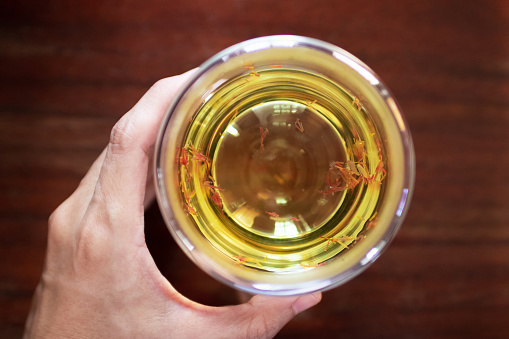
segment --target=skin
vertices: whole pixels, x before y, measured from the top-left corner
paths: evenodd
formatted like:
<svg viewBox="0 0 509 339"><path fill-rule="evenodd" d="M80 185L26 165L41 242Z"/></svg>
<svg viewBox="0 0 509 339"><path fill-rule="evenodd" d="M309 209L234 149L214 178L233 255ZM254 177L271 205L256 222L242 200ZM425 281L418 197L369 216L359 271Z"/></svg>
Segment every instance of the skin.
<svg viewBox="0 0 509 339"><path fill-rule="evenodd" d="M210 307L196 303L179 294L158 270L146 246L144 234L144 208L154 197L150 165L157 132L165 111L182 83L190 76L190 72L182 75L160 80L145 94L135 106L118 121L112 130L109 143L94 163L73 194L54 211L49 219L48 242L43 274L34 296L31 310L27 320L24 338L215 338L271 338L298 313L318 303L321 298L321 293L292 297L254 296L244 304L221 307Z"/></svg>

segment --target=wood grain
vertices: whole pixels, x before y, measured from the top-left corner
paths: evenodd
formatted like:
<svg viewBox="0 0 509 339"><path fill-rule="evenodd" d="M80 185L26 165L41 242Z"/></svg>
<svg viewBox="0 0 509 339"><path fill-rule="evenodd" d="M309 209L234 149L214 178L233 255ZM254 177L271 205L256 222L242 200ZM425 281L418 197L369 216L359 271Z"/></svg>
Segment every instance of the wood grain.
<svg viewBox="0 0 509 339"><path fill-rule="evenodd" d="M254 37L272 34L298 34L322 39L350 51L372 67L394 93L409 123L415 144L417 173L414 197L406 221L390 248L373 266L349 283L325 293L322 303L302 314L284 328L278 338L336 337L341 338L509 338L509 175L509 1L344 1L327 0L305 1L182 1L71 1L55 0L25 1L4 0L0 5L0 223L0 338L20 338L33 293L43 266L48 216L73 190L107 141L111 127L157 79L190 70L227 46ZM198 270L175 245L162 220L156 205L147 212L146 239L159 267L177 289L190 298L213 306L237 303L235 293Z"/></svg>

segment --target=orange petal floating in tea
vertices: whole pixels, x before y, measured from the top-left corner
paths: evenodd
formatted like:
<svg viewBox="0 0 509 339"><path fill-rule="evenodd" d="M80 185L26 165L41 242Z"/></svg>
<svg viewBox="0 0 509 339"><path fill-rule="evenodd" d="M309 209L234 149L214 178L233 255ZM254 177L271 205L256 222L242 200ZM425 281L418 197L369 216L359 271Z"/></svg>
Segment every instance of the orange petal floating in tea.
<svg viewBox="0 0 509 339"><path fill-rule="evenodd" d="M224 191L225 190L219 187L220 186L213 185L213 182L211 181L204 181L203 184L204 186L209 188L212 189L216 189L220 191Z"/></svg>
<svg viewBox="0 0 509 339"><path fill-rule="evenodd" d="M208 159L205 155L201 153L197 150L191 145L189 146L192 152L193 152L193 156L192 160L194 161L207 162L208 160Z"/></svg>
<svg viewBox="0 0 509 339"><path fill-rule="evenodd" d="M270 212L266 211L265 213L271 216L276 218L280 216L276 213L272 212Z"/></svg>
<svg viewBox="0 0 509 339"><path fill-rule="evenodd" d="M267 130L269 129L265 129L265 132L261 126L260 128L260 151L263 152L264 150L264 140L269 131Z"/></svg>
<svg viewBox="0 0 509 339"><path fill-rule="evenodd" d="M187 206L188 212L192 215L196 216L197 214L196 210L190 205L188 204L185 206Z"/></svg>
<svg viewBox="0 0 509 339"><path fill-rule="evenodd" d="M364 141L362 141L359 139L354 139L353 152L354 156L359 160L357 161L363 161L365 154L364 145Z"/></svg>
<svg viewBox="0 0 509 339"><path fill-rule="evenodd" d="M295 127L302 133L304 132L304 128L302 123L298 117L295 122Z"/></svg>
<svg viewBox="0 0 509 339"><path fill-rule="evenodd" d="M357 106L357 110L361 110L361 107L360 102L358 98L354 98L354 100L352 102L353 105Z"/></svg>
<svg viewBox="0 0 509 339"><path fill-rule="evenodd" d="M222 208L223 206L223 202L218 192L214 192L211 197L211 199L215 205L216 204L218 207Z"/></svg>

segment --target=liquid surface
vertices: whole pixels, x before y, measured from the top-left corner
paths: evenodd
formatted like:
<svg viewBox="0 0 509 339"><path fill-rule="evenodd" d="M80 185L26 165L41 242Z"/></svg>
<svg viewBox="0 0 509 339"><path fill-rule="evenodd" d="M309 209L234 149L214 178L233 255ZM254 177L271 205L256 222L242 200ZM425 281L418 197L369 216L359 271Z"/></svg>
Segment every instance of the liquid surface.
<svg viewBox="0 0 509 339"><path fill-rule="evenodd" d="M240 114L228 127L220 139L214 159L214 180L224 191L222 195L225 211L239 226L258 235L275 238L284 238L300 236L325 223L337 210L343 194L338 194L325 198L320 192L324 187L324 179L327 174L330 162L334 160L345 160L344 142L331 124L311 108L299 103L288 101L277 100L259 104ZM302 126L302 132L294 125L298 118ZM260 133L266 133L262 146ZM327 148L327 143L337 146ZM277 217L266 212L279 215Z"/></svg>
<svg viewBox="0 0 509 339"><path fill-rule="evenodd" d="M358 244L376 224L376 206L384 183L383 152L376 130L362 106L362 102L326 78L295 69L265 67L252 71L221 85L207 97L191 122L179 154L180 166L179 180L184 206L188 213L189 224L181 227L196 227L217 250L218 255L226 256L236 263L257 269L276 272L320 266L340 256L342 252Z"/></svg>

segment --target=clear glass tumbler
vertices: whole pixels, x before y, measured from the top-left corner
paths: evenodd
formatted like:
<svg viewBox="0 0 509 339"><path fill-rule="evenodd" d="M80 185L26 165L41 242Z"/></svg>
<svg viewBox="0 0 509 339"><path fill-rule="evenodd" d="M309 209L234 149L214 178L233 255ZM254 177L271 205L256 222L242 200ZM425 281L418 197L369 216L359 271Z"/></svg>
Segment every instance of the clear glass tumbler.
<svg viewBox="0 0 509 339"><path fill-rule="evenodd" d="M348 281L370 265L387 247L402 223L412 194L415 171L414 151L407 124L393 97L377 75L360 60L338 47L319 40L297 36L268 36L242 42L217 54L203 64L176 97L163 120L156 144L155 161L157 196L161 212L171 233L184 252L204 271L231 287L254 294L293 295L328 289Z"/></svg>

